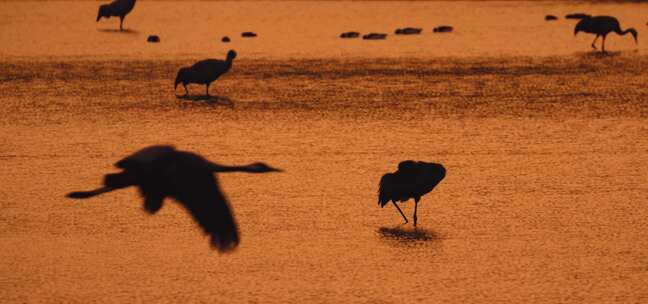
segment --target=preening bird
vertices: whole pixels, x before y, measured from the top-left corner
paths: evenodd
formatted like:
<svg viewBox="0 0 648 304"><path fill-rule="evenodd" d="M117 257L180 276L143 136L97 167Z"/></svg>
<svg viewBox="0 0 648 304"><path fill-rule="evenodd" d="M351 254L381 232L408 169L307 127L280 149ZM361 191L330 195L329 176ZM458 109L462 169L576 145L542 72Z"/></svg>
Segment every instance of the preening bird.
<svg viewBox="0 0 648 304"><path fill-rule="evenodd" d="M96 21L98 22L102 17L108 18L113 17L120 17L120 30L123 30L123 21L126 15L128 15L134 7L136 0L116 0L108 4L100 5Z"/></svg>
<svg viewBox="0 0 648 304"><path fill-rule="evenodd" d="M177 89L177 85L181 83L185 90L185 95L188 95L187 84L193 83L206 85L206 95L209 96L209 87L211 83L230 70L234 59L236 58L237 54L234 50L230 50L227 54L226 60L208 59L199 61L190 67L183 67L179 69L174 85L174 89Z"/></svg>
<svg viewBox="0 0 648 304"><path fill-rule="evenodd" d="M83 199L131 186L137 186L144 199L144 210L151 214L155 213L160 210L166 197L171 197L178 201L193 217L206 234L210 236L211 245L221 251L227 251L235 248L239 242L239 232L231 208L220 188L214 173L229 172L241 172L256 173L277 172L282 171L262 163L255 163L243 166L226 166L213 163L197 154L189 152L176 150L173 146L163 145L156 145L147 147L117 162L115 166L124 170L118 173L105 174L103 186L95 190L72 192L66 195L71 198Z"/></svg>
<svg viewBox="0 0 648 304"><path fill-rule="evenodd" d="M397 204L397 202L403 202L413 198L415 202L415 207L413 216L414 226L417 224L417 207L421 197L433 190L446 175L446 170L441 164L418 161L407 160L399 163L397 172L387 173L381 178L379 188L378 203L383 208L390 200L404 218L406 224L408 222L407 218Z"/></svg>
<svg viewBox="0 0 648 304"><path fill-rule="evenodd" d="M637 31L633 28L629 28L624 31L621 30L618 20L614 17L608 16L597 16L589 17L586 15L580 15L580 21L575 25L574 34L575 35L582 31L588 33L597 34L591 45L593 49L597 49L595 43L600 36L603 36L602 45L602 52L605 52L605 41L606 37L609 33L614 32L622 36L631 33L636 43L638 43L637 36Z"/></svg>

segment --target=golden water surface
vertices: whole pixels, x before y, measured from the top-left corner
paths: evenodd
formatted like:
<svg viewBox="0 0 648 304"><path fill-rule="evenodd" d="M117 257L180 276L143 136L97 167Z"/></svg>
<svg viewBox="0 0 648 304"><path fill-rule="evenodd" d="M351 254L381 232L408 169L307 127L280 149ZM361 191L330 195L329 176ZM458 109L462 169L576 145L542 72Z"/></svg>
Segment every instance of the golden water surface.
<svg viewBox="0 0 648 304"><path fill-rule="evenodd" d="M116 18L95 23L97 1L43 2L4 1L0 3L0 251L0 300L10 303L60 302L359 303L641 303L648 301L648 55L642 40L646 27L647 4L543 2L227 2L139 1L124 23L129 32L119 33ZM264 175L222 174L218 177L240 224L242 243L232 254L217 254L183 209L169 199L159 214L147 216L135 189L118 191L81 202L66 199L65 192L96 187L115 161L149 144L169 143L227 165L263 161L286 171ZM393 206L378 207L376 191L380 177L406 158L443 163L448 175L420 204L418 230L404 224ZM216 103L176 99L172 84L178 68L207 57L223 58L230 47L239 53L231 71L213 84L209 92L220 97ZM639 46L629 37L608 36L608 56L590 52L591 35L572 36L574 21L562 19L563 14L579 11L619 16L622 27L633 26L639 31ZM384 41L340 40L336 35L347 30L392 32L395 27L423 26L423 36L389 37ZM431 28L444 23L455 26L453 34L432 34ZM244 41L237 33L256 30L260 37ZM161 44L146 44L148 34L160 34ZM544 22L545 13L561 17L557 22ZM204 86L190 86L193 95L203 94ZM409 201L402 207L409 218L414 206ZM222 45L221 36L229 35L234 42Z"/></svg>

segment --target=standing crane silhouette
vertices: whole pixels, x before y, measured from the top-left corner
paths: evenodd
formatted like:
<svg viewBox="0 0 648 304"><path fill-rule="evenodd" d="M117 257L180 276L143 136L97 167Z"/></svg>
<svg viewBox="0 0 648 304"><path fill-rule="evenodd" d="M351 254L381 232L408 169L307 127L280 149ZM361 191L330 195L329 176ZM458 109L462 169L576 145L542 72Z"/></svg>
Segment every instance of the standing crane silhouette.
<svg viewBox="0 0 648 304"><path fill-rule="evenodd" d="M607 35L612 32L622 36L629 33L633 36L635 43L638 43L637 36L637 31L633 28L629 28L624 31L621 30L618 20L614 17L610 16L595 16L591 17L587 15L578 16L580 20L576 25L574 31L574 35L577 35L580 31L597 35L591 45L593 49L597 50L595 43L600 36L602 36L602 52L605 53L605 40Z"/></svg>
<svg viewBox="0 0 648 304"><path fill-rule="evenodd" d="M209 85L230 70L234 59L236 58L237 54L234 50L230 50L227 54L226 60L208 59L199 61L190 67L184 67L180 68L175 79L174 90L177 89L178 84L182 83L185 90L185 96L188 96L187 84L193 83L206 85L206 96L209 96Z"/></svg>
<svg viewBox="0 0 648 304"><path fill-rule="evenodd" d="M136 0L116 0L108 4L100 5L96 21L98 22L102 17L109 18L118 16L120 19L120 31L123 31L123 21L126 15L128 15L134 7Z"/></svg>
<svg viewBox="0 0 648 304"><path fill-rule="evenodd" d="M415 207L413 216L414 226L417 224L417 207L421 197L433 190L446 175L446 170L441 164L418 161L407 160L399 163L397 172L387 173L381 178L379 188L378 203L383 208L390 200L403 217L406 223L408 223L407 218L397 204L397 202L403 202L413 198L415 202Z"/></svg>
<svg viewBox="0 0 648 304"><path fill-rule="evenodd" d="M103 186L94 190L72 192L67 194L68 198L83 199L131 186L137 186L144 199L144 210L152 215L160 210L166 197L173 198L186 208L205 233L209 235L212 246L222 252L234 249L239 244L239 235L237 225L230 207L217 182L214 172L242 172L255 173L278 172L282 170L271 167L263 163L255 163L243 166L227 166L216 164L194 153L176 150L173 146L164 145L148 146L117 162L115 166L124 170L120 173L105 174Z"/></svg>

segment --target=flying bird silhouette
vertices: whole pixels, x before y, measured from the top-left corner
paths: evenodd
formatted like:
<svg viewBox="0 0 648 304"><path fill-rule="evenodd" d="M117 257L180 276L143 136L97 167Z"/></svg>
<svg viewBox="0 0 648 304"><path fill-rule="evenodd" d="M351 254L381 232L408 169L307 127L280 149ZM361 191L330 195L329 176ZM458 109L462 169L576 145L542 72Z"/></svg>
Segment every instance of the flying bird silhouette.
<svg viewBox="0 0 648 304"><path fill-rule="evenodd" d="M230 50L227 54L226 60L208 59L199 61L190 67L183 67L179 69L175 80L174 89L177 89L178 84L182 83L185 90L185 95L186 97L189 93L187 89L187 84L193 83L206 85L206 96L209 96L209 85L230 70L234 59L236 58L237 54L234 50Z"/></svg>
<svg viewBox="0 0 648 304"><path fill-rule="evenodd" d="M108 4L100 5L96 21L98 22L102 17L108 18L113 17L120 17L120 31L123 31L123 21L126 15L128 15L134 7L136 0L116 0Z"/></svg>
<svg viewBox="0 0 648 304"><path fill-rule="evenodd" d="M241 172L256 173L277 172L282 171L262 163L255 163L243 166L226 166L213 163L199 155L189 152L176 150L173 146L164 145L148 146L117 162L115 166L124 170L122 172L105 174L103 186L94 190L71 192L66 195L71 198L83 199L131 186L137 186L144 199L144 208L148 213L153 214L160 210L166 197L171 197L178 201L193 217L206 234L210 236L211 245L220 251L225 252L233 249L239 244L239 235L237 226L230 207L218 184L217 180L213 173L218 172Z"/></svg>
<svg viewBox="0 0 648 304"><path fill-rule="evenodd" d="M378 203L383 208L390 200L404 218L406 224L408 222L407 218L397 204L397 202L403 202L413 198L415 202L415 207L413 216L414 226L417 224L417 207L421 197L433 190L446 175L446 170L441 164L418 161L407 160L399 163L397 172L384 174L380 181L379 188Z"/></svg>
<svg viewBox="0 0 648 304"><path fill-rule="evenodd" d="M602 52L605 52L605 41L606 37L609 33L614 32L622 36L631 33L636 43L638 43L637 36L637 31L633 28L629 28L624 31L621 30L618 20L614 17L608 16L601 16L587 17L587 15L582 15L579 22L576 25L574 31L574 35L577 35L580 31L597 35L591 45L593 49L597 49L595 43L600 36L603 36L602 45Z"/></svg>

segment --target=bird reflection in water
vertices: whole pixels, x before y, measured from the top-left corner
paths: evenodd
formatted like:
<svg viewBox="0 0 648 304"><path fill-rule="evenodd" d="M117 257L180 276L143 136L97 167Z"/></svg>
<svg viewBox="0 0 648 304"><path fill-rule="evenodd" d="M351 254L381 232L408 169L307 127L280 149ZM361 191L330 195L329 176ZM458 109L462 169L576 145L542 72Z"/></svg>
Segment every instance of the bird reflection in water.
<svg viewBox="0 0 648 304"><path fill-rule="evenodd" d="M380 237L384 239L396 241L404 243L434 241L442 239L439 234L433 231L419 228L406 228L399 226L395 227L380 227L377 231Z"/></svg>
<svg viewBox="0 0 648 304"><path fill-rule="evenodd" d="M207 95L176 95L177 100L178 99L195 102L191 104L197 104L201 103L205 105L212 106L224 106L233 109L235 105L234 101L228 97L223 96Z"/></svg>

